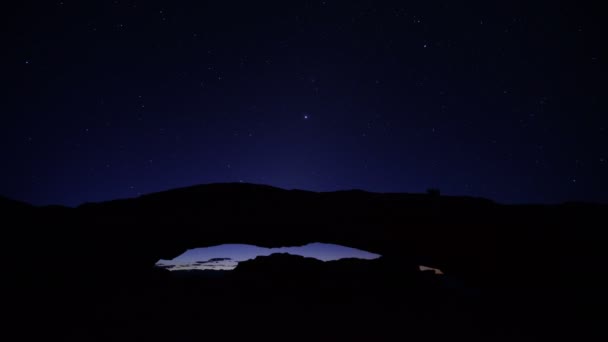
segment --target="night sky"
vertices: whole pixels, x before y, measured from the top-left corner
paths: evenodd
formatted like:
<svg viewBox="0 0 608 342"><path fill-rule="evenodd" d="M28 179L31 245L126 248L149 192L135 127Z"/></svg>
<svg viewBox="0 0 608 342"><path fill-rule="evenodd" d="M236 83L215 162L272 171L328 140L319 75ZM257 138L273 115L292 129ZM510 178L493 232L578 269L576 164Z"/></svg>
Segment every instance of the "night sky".
<svg viewBox="0 0 608 342"><path fill-rule="evenodd" d="M203 183L242 181L318 191L356 188L387 192L423 192L428 188L440 188L443 194L481 196L508 203L552 203L573 200L608 202L608 111L605 104L606 82L606 39L600 33L606 12L580 1L569 5L555 1L484 1L479 3L452 1L79 1L18 1L3 6L2 47L1 155L0 194L32 203L76 205L88 201L101 201Z"/></svg>

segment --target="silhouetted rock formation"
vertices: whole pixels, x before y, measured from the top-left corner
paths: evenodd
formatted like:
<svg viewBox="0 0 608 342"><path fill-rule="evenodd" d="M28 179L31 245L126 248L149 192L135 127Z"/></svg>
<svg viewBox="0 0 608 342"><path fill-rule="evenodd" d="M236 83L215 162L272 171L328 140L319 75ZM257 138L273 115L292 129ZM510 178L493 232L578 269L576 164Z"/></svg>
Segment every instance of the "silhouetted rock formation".
<svg viewBox="0 0 608 342"><path fill-rule="evenodd" d="M160 329L166 325L212 323L228 332L233 326L216 317L231 319L236 311L252 319L237 318L241 334L262 321L259 311L276 325L304 329L298 322L320 329L331 328L338 339L388 336L405 324L411 329L403 336L412 336L418 327L430 329L440 323L446 336L472 334L482 324L502 332L506 321L521 330L516 334L540 333L549 324L568 322L573 313L590 313L606 300L607 235L604 226L608 206L576 203L557 205L501 205L485 199L419 194L388 194L353 191L319 193L248 184L212 184L162 192L124 200L86 204L76 208L31 206L0 197L0 215L4 219L2 248L5 264L5 284L15 299L8 307L17 322L43 322L48 319L49 329L75 334L66 337L81 341L97 330L105 332L101 339L112 340L111 331L129 331L125 338L137 338L140 324L146 338L173 339L172 328ZM220 277L199 277L202 273L180 271L182 276L171 276L171 272L153 266L160 259L172 259L188 249L228 243L241 243L269 247L304 245L311 242L335 243L383 255L379 260L344 260L327 263L288 255L274 255L240 263L235 271ZM417 270L420 264L441 269L446 275L440 278ZM329 328L311 315L332 320L328 315L343 315ZM279 308L284 299L299 307ZM288 310L293 320L287 321L281 310ZM168 335L150 333L151 326ZM57 306L65 309L66 315L56 313ZM196 336L189 329L184 339ZM216 312L199 312L205 307Z"/></svg>
<svg viewBox="0 0 608 342"><path fill-rule="evenodd" d="M314 242L334 243L370 251L404 263L418 262L473 281L517 281L525 278L526 284L547 279L571 282L569 278L598 278L605 268L607 238L602 223L607 207L603 205L581 204L512 206L496 204L485 199L407 194L383 194L354 191L323 193L284 190L267 186L248 184L212 184L162 192L131 199L84 205L75 209L55 207L36 208L4 199L0 202L5 218L14 217L15 227L7 227L10 254L17 255L27 248L32 262L45 255L61 263L67 257L75 268L81 260L87 260L87 266L114 271L120 271L114 265L125 264L129 273L135 268L146 269L160 259L170 259L190 248L210 246L225 243L244 243L267 247L294 246ZM585 269L596 270L590 274Z"/></svg>

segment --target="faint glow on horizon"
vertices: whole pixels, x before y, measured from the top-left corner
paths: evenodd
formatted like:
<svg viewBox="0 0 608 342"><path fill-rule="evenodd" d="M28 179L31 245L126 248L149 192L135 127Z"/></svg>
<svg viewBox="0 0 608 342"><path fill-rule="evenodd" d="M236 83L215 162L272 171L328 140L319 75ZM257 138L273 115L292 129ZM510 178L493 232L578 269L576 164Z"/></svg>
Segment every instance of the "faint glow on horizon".
<svg viewBox="0 0 608 342"><path fill-rule="evenodd" d="M379 258L380 255L357 249L333 244L317 243L313 243L302 246L294 247L267 248L250 245L240 244L227 244L202 248L191 249L179 256L171 260L159 260L155 265L172 271L179 270L232 270L242 261L253 259L258 256L267 256L274 253L285 253L318 259L324 261L338 260L343 258L374 259Z"/></svg>
<svg viewBox="0 0 608 342"><path fill-rule="evenodd" d="M419 266L419 270L422 272L427 271L431 271L436 275L443 275L444 273L439 269L426 266L420 265Z"/></svg>

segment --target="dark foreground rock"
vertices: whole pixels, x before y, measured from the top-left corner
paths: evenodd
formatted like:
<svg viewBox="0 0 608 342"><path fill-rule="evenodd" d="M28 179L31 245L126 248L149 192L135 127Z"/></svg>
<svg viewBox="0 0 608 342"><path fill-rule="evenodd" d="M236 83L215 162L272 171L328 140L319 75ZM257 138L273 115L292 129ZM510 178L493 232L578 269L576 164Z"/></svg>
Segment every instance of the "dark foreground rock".
<svg viewBox="0 0 608 342"><path fill-rule="evenodd" d="M317 193L285 190L248 184L217 184L163 192L134 199L84 205L77 208L49 207L40 208L0 198L0 216L3 220L1 246L3 259L4 327L20 339L165 341L261 339L270 340L444 340L451 339L484 340L595 340L603 331L607 262L605 216L608 211L605 205L581 204L506 206L483 199L406 194L381 194L356 191ZM312 242L332 243L363 249L384 256L376 261L348 260L327 263L286 255L275 255L241 263L234 272L223 274L176 274L152 267L158 259L171 259L190 248L229 243L242 243L270 247L303 245ZM445 277L417 271L419 263L443 270Z"/></svg>

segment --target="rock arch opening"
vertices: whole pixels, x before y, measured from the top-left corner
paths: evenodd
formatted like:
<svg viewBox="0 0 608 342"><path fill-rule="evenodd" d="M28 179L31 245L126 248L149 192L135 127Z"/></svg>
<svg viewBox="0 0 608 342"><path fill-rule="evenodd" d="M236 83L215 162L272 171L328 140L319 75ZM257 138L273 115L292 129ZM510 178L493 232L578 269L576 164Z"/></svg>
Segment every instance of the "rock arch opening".
<svg viewBox="0 0 608 342"><path fill-rule="evenodd" d="M317 259L323 261L331 261L349 258L370 260L379 258L381 255L353 248L340 245L321 243L311 243L303 246L273 248L268 248L251 245L241 244L224 244L210 247L189 249L184 253L171 260L167 260L161 259L156 263L156 267L163 268L171 271L204 270L227 271L235 269L239 262L241 262L254 259L259 256L268 256L272 254L284 253Z"/></svg>

